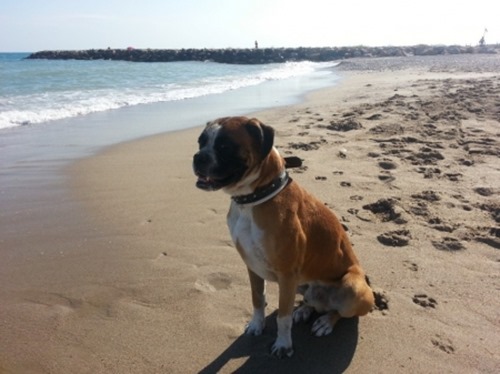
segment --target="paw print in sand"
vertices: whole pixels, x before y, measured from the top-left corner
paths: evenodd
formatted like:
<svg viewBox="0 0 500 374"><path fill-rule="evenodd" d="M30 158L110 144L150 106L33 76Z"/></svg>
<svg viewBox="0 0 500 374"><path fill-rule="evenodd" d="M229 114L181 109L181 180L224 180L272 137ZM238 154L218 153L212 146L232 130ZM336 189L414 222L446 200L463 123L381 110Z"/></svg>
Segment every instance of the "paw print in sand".
<svg viewBox="0 0 500 374"><path fill-rule="evenodd" d="M431 341L434 347L436 347L442 351L446 353L450 354L455 352L455 348L451 340L443 337L438 334L436 334L435 338L431 339Z"/></svg>
<svg viewBox="0 0 500 374"><path fill-rule="evenodd" d="M416 304L421 306L425 308L436 308L437 302L434 298L430 297L429 297L425 294L415 294L412 300Z"/></svg>

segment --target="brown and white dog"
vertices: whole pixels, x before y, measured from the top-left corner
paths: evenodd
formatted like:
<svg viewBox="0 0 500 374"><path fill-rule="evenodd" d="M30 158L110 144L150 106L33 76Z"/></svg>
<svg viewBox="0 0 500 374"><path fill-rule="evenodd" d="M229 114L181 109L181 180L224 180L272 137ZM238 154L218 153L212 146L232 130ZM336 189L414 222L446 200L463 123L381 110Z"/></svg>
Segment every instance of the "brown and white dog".
<svg viewBox="0 0 500 374"><path fill-rule="evenodd" d="M227 217L227 221L232 239L248 270L252 292L253 316L246 329L246 334L261 335L265 322L265 280L279 282L279 304L277 320L277 337L271 352L278 357L293 355L291 332L293 320L298 321L306 319L311 315L312 307L304 304L293 313L297 286L310 283L331 286L337 288L335 308L317 320L313 332L317 335L324 335L330 332L337 321L342 317L362 316L368 313L374 305L373 293L365 279L365 275L354 253L347 235L337 218L325 205L307 192L288 176L285 169L285 161L274 147L274 130L257 120L244 117L228 117L209 122L198 139L199 150L193 157L193 169L198 178L196 186L202 190L213 191L221 189L231 196L231 204Z"/></svg>

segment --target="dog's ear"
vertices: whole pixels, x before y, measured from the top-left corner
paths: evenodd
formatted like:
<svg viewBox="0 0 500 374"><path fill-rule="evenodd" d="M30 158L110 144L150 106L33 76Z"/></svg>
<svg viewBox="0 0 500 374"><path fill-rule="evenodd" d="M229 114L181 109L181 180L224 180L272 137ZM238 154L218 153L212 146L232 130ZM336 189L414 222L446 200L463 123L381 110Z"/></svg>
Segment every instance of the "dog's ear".
<svg viewBox="0 0 500 374"><path fill-rule="evenodd" d="M248 132L255 141L260 146L262 159L264 159L270 152L273 146L274 142L274 130L273 128L262 123L256 119L251 119L245 126Z"/></svg>
<svg viewBox="0 0 500 374"><path fill-rule="evenodd" d="M206 123L206 127L208 127L218 123L222 123L226 121L229 117L223 117L221 118L217 118L219 119L209 121Z"/></svg>

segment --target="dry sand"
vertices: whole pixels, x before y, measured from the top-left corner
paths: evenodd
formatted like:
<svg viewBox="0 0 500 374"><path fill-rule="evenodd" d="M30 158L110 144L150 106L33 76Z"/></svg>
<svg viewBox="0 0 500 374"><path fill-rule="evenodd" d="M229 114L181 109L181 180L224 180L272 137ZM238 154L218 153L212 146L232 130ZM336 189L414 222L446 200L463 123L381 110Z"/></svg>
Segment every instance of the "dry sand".
<svg viewBox="0 0 500 374"><path fill-rule="evenodd" d="M229 200L222 192L208 193L196 189L190 165L200 128L158 136L116 146L77 163L68 170L70 194L34 210L22 236L3 226L3 246L15 249L1 265L0 348L0 373L267 373L333 373L344 372L403 373L500 373L500 56L467 56L458 58L430 58L351 60L341 65L343 79L337 86L310 95L304 103L254 115L277 130L276 145L282 154L303 157L304 167L292 170L292 177L329 205L349 228L352 242L377 294L377 308L366 317L342 320L329 337L317 338L310 335L311 323L293 326L295 356L279 361L268 354L276 332L277 285L270 284L267 326L262 337L246 337L242 332L251 315L250 291L244 264L232 246L224 221Z"/></svg>

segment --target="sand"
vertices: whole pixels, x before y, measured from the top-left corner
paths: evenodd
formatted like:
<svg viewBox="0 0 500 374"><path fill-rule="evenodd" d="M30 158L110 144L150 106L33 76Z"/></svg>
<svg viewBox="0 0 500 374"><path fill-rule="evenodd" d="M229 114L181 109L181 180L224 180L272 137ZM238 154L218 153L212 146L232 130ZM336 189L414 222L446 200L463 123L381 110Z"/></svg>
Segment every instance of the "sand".
<svg viewBox="0 0 500 374"><path fill-rule="evenodd" d="M2 262L0 266L0 373L280 373L396 372L403 373L494 373L500 371L500 253L500 55L429 58L348 60L341 65L342 80L334 87L311 94L303 103L252 114L277 130L276 146L283 155L297 155L304 160L302 168L291 170L292 177L325 202L349 228L354 247L374 287L378 306L366 317L341 320L330 336L319 338L310 335L311 322L293 326L295 356L279 361L268 354L276 332L277 285L268 283L267 327L260 338L242 335L251 314L250 290L244 265L232 245L224 222L229 200L222 192L207 193L196 189L191 162L200 128L147 138L115 146L69 166L65 190L52 199L16 216L16 225L1 224Z"/></svg>

